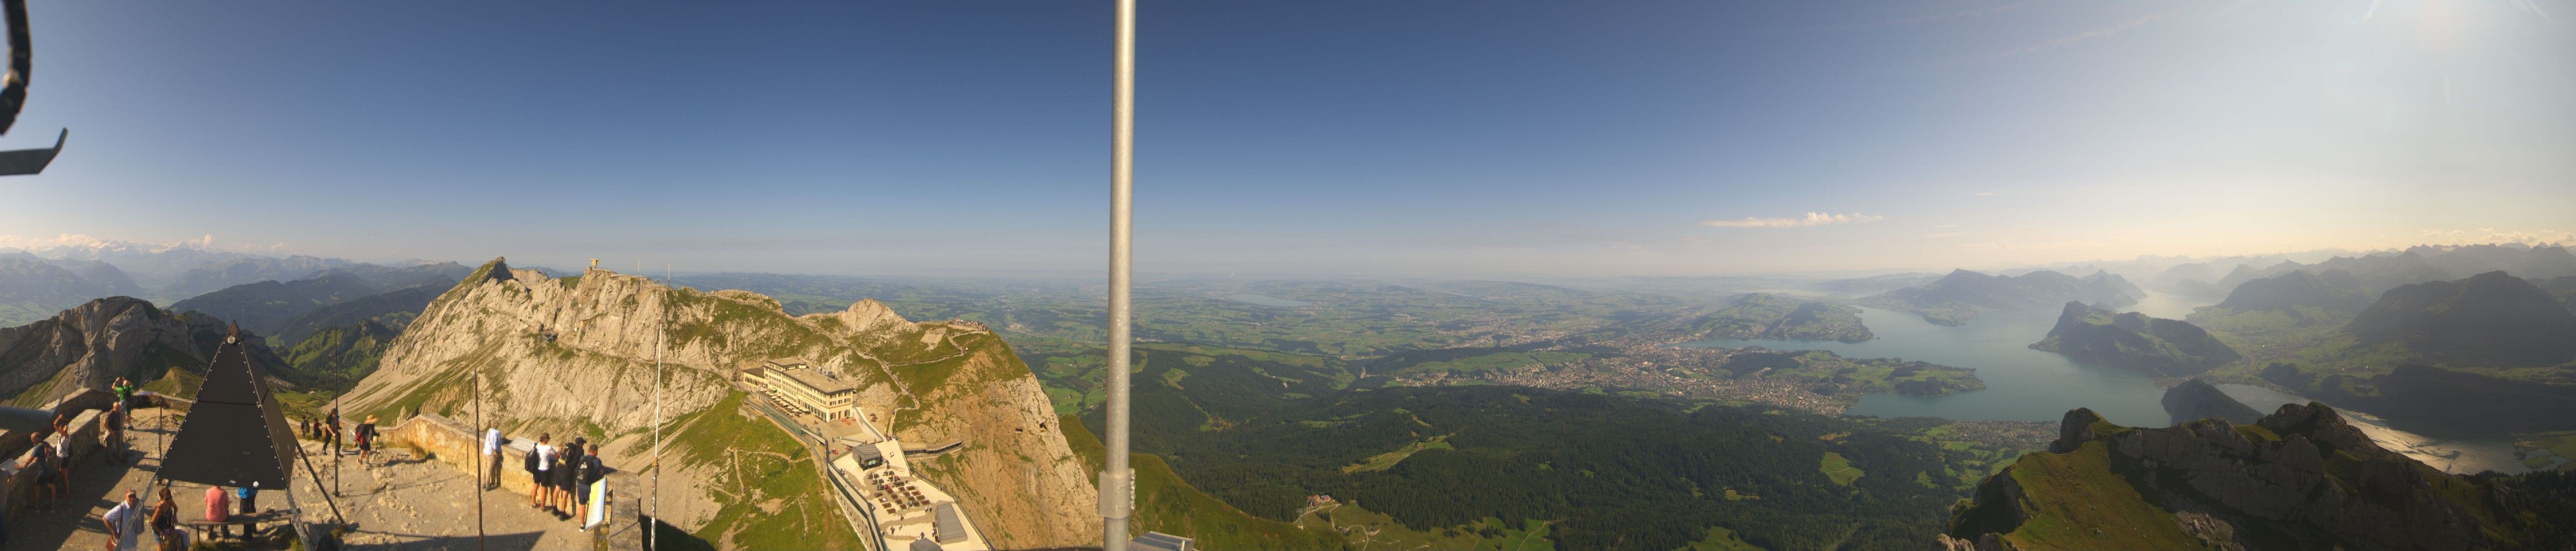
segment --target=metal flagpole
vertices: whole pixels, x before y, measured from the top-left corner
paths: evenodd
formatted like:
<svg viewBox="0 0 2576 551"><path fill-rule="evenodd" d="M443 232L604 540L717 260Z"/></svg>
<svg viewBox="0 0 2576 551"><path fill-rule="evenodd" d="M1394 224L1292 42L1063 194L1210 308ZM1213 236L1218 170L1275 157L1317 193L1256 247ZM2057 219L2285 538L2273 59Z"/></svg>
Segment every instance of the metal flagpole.
<svg viewBox="0 0 2576 551"><path fill-rule="evenodd" d="M474 427L483 430L477 431L484 440L483 445L493 457L485 462L498 462L497 442L483 421L480 387L481 374L477 372L473 381L475 416ZM479 464L470 466L476 473L476 486L471 491L476 497L477 526L478 530L477 547L478 551L484 549L486 533L484 525L484 495L486 465Z"/></svg>
<svg viewBox="0 0 2576 551"><path fill-rule="evenodd" d="M1131 318L1130 296L1132 249L1133 98L1135 43L1135 0L1118 0L1113 99L1113 144L1109 295L1108 377L1106 465L1099 482L1100 511L1104 519L1104 551L1125 551L1129 545L1128 520L1133 504L1133 473L1129 465Z"/></svg>
<svg viewBox="0 0 2576 551"><path fill-rule="evenodd" d="M654 526L645 526L647 549L658 549L658 526L661 522L658 515L658 486L662 441L662 402L663 370L662 355L668 320L669 268L666 263L666 274L662 283L666 288L657 336L655 353L654 422L653 448L652 457L648 464L652 473L649 515L653 520Z"/></svg>

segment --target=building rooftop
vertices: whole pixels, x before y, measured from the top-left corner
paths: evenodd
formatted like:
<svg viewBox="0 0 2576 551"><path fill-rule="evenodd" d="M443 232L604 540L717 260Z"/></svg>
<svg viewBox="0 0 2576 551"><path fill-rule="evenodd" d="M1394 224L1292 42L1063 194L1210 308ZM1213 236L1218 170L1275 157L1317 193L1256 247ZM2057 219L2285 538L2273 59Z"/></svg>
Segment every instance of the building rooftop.
<svg viewBox="0 0 2576 551"><path fill-rule="evenodd" d="M1192 551L1194 546L1194 539L1156 532L1149 532L1131 539L1131 544L1134 548L1155 551Z"/></svg>
<svg viewBox="0 0 2576 551"><path fill-rule="evenodd" d="M943 543L953 543L964 540L967 536L958 511L954 502L941 502L933 507L936 534L935 539Z"/></svg>
<svg viewBox="0 0 2576 551"><path fill-rule="evenodd" d="M854 391L855 387L847 382L827 376L816 369L790 369L779 371L795 381L825 395Z"/></svg>

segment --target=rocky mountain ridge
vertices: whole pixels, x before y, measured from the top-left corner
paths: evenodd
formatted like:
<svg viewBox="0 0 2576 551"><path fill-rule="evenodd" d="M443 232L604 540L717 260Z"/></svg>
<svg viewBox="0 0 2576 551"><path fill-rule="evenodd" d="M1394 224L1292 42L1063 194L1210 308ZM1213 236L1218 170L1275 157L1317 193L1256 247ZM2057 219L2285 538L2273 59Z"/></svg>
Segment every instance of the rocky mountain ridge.
<svg viewBox="0 0 2576 551"><path fill-rule="evenodd" d="M2535 497L2526 485L2564 485L2557 477L2527 478L2449 475L2381 447L2328 406L2290 404L2246 426L2210 418L2166 428L2135 428L2113 425L2088 409L2071 410L2062 420L2059 437L2046 452L2032 452L1979 485L1974 503L1954 509L1949 531L1938 539L1949 549L2096 549L2119 548L2196 549L2556 549L2571 542L2566 512L2576 511L2563 497Z"/></svg>
<svg viewBox="0 0 2576 551"><path fill-rule="evenodd" d="M209 315L168 313L146 301L129 297L101 298L64 311L51 318L16 327L0 328L0 394L12 397L9 404L29 408L87 388L106 389L116 377L125 377L140 384L159 379L173 369L196 371L207 366L226 329L225 323ZM255 343L249 348L250 358L271 373L284 373L284 362L266 346Z"/></svg>
<svg viewBox="0 0 2576 551"><path fill-rule="evenodd" d="M962 448L918 463L921 476L956 494L987 538L998 546L1033 547L1096 541L1099 536L1090 474L1068 448L1051 406L1028 369L999 337L971 325L911 322L871 299L836 312L788 316L775 299L745 291L671 288L648 279L596 269L559 280L494 259L434 300L385 350L378 367L345 396L344 404L355 411L397 418L406 411L462 412L475 404L469 388L480 378L483 414L508 431L588 435L616 465L644 465L648 453L657 362L662 371L661 418L676 427L693 416L741 414L709 408L740 394L729 381L734 370L773 361L804 363L837 375L857 386L859 407L906 441L962 440ZM721 464L683 461L668 464L676 480L697 481L692 498L710 505L665 516L691 531L713 520L718 508L743 506L729 489L707 486ZM705 435L672 434L678 446Z"/></svg>

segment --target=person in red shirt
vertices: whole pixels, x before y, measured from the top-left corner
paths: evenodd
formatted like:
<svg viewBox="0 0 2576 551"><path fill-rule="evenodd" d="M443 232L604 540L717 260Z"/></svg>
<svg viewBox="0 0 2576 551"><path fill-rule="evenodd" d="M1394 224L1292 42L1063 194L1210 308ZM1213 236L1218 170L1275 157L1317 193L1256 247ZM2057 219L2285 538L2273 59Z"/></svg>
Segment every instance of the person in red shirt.
<svg viewBox="0 0 2576 551"><path fill-rule="evenodd" d="M219 486L210 486L204 495L205 509L204 520L209 522L222 523L229 517L230 509L230 492ZM218 534L224 537L230 537L229 525L219 524L216 528Z"/></svg>

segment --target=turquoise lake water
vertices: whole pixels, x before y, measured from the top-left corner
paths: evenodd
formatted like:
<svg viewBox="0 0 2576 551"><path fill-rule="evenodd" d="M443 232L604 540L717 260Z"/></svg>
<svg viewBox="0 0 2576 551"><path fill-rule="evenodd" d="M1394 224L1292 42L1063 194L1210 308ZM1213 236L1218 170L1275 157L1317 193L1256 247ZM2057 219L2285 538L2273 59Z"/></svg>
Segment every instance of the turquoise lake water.
<svg viewBox="0 0 2576 551"><path fill-rule="evenodd" d="M1872 394L1865 397L1846 413L1887 417L1923 416L1975 421L2000 420L2057 421L2071 408L2088 407L2115 423L2130 425L2163 425L2168 417L2159 402L2163 390L2145 375L2121 369L2080 363L2055 353L2029 349L2028 345L2043 339L2056 320L2061 308L2052 307L1986 313L1959 327L1934 325L1913 314L1864 307L1860 317L1878 338L1863 342L1754 340L1715 340L1692 342L1684 345L1726 348L1757 346L1777 350L1827 350L1853 358L1899 358L1976 369L1987 390L1936 397Z"/></svg>
<svg viewBox="0 0 2576 551"><path fill-rule="evenodd" d="M2055 353L2029 349L2028 345L2043 339L2062 311L2058 306L1982 314L1961 327L1939 326L1902 312L1863 307L1860 317L1878 338L1863 342L1755 340L1708 340L1682 344L1688 346L1731 348L1756 346L1776 350L1826 350L1853 358L1899 358L1976 369L1987 390L1934 397L1868 394L1846 414L1888 417L1935 417L1972 421L2011 420L2056 422L2070 409L2088 407L2114 423L2133 426L2169 426L2170 418L2159 402L2165 390L2146 375L2122 369L2073 361ZM2446 471L2468 473L2491 469L2510 473L2527 471L2514 457L2509 435L2468 433L2406 423L2392 423L2363 414L2348 416L2383 446L2406 453ZM2223 392L2265 414L2286 403L2307 403L2306 398L2248 385L2218 385ZM2203 304L2158 293L2129 308L2155 317L2179 319Z"/></svg>

